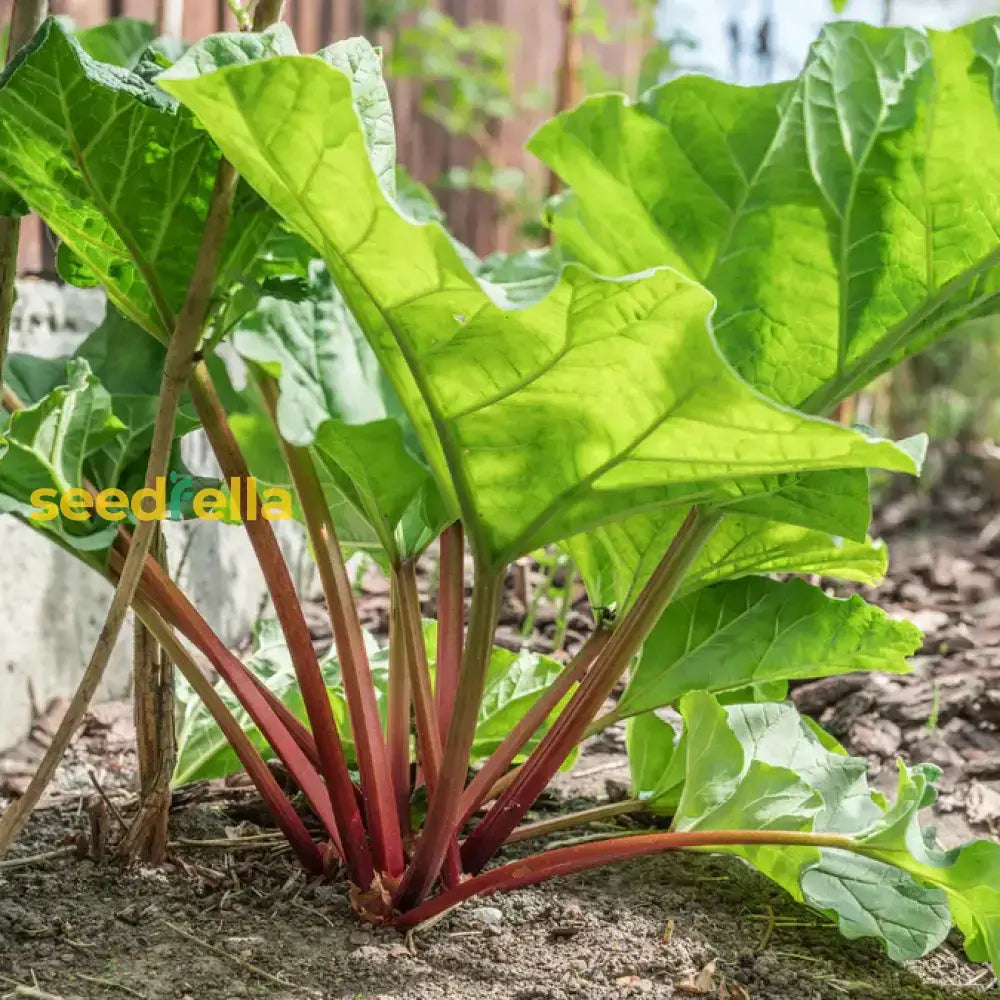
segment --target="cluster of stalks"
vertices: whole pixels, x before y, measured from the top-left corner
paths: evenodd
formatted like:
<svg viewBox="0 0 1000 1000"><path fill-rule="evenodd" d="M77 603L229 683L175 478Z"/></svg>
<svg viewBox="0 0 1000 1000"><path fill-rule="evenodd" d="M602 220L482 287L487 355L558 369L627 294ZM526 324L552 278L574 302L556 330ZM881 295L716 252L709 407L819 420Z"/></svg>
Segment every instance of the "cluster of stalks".
<svg viewBox="0 0 1000 1000"><path fill-rule="evenodd" d="M467 622L464 605L464 540L460 521L441 534L436 665L433 684L425 650L414 566L410 560L393 564L387 721L384 733L350 579L310 451L282 442L322 582L341 668L357 762L357 783L352 777L313 644L288 568L269 522L244 516L243 523L265 579L295 670L310 725L304 725L228 650L154 557L155 523L139 522L133 534L122 528L110 553L105 573L116 586L111 606L78 690L28 790L0 819L0 856L17 837L50 780L97 687L131 606L143 628L136 682L143 756L142 807L121 848L125 856L157 860L165 849L172 733L170 663L174 663L211 712L305 869L318 877L342 863L350 880L355 909L366 920L412 926L477 893L505 889L656 851L725 844L782 843L846 846L846 839L777 832L654 833L580 844L543 853L482 873L499 849L553 828L521 824L533 802L588 730L603 703L676 592L687 569L721 518L694 507L634 606L614 624L595 633L467 784L468 765L494 637L506 567L491 564L474 552L474 584ZM211 301L237 179L231 164L221 161L185 305L171 326L145 485L165 476L179 400L189 393L225 479L247 480L249 472L199 349L211 321ZM323 826L326 837L317 844L294 805L183 642L199 650L238 698ZM29 39L45 12L45 3L17 0L10 50ZM5 331L12 288L11 221L0 226L4 257ZM411 826L411 803L418 775L428 791L428 810L421 830ZM558 705L566 705L523 766L511 764ZM276 429L277 385L268 375L256 372L257 385ZM251 27L260 31L279 17L280 2L259 0ZM582 813L574 822L603 818L635 808L635 802ZM411 732L415 727L418 769L411 768ZM3 405L15 412L19 400L7 389Z"/></svg>

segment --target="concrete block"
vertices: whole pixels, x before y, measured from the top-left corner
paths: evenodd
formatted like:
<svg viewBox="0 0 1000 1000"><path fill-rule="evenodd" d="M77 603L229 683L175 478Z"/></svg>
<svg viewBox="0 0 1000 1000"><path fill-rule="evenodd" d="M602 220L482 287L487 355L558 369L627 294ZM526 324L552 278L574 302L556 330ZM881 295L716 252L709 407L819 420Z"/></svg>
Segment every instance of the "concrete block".
<svg viewBox="0 0 1000 1000"><path fill-rule="evenodd" d="M33 690L35 703L42 707L52 698L71 695L88 660L110 601L111 588L104 580L26 526L9 517L0 517L0 751L16 743L30 728ZM263 580L242 527L208 522L185 522L165 525L171 571L184 591L226 643L236 647L247 640L253 620L270 612ZM39 281L20 281L11 334L11 349L52 357L69 354L104 315L103 294ZM279 538L301 594L314 595L318 589L315 573L299 524L277 524ZM131 667L131 628L129 624L115 650L98 697L122 697L129 691ZM183 443L185 457L195 474L218 474L207 443L200 433L188 436Z"/></svg>

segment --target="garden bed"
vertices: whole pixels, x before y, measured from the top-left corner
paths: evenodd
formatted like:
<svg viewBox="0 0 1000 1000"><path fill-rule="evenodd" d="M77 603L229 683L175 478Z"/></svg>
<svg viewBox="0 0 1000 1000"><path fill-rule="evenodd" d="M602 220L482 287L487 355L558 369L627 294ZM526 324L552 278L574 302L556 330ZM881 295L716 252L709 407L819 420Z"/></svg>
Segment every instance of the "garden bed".
<svg viewBox="0 0 1000 1000"><path fill-rule="evenodd" d="M284 1000L301 996L470 1000L706 996L736 1000L838 1000L846 996L892 1000L977 997L993 979L989 969L969 965L952 944L905 968L889 963L876 943L844 941L828 923L790 901L768 881L736 861L711 857L661 856L467 904L432 927L405 937L393 929L366 929L349 913L345 885L308 884L288 852L280 848L242 850L237 840L233 848L180 846L164 868L126 871L67 856L0 873L0 982L12 991L16 982L67 1000L125 996L201 1000L256 997ZM186 840L224 840L242 818L260 816L254 802L238 794L226 804L186 806L175 811L173 837ZM68 803L39 812L15 856L51 850L82 824L80 810Z"/></svg>
<svg viewBox="0 0 1000 1000"><path fill-rule="evenodd" d="M0 976L65 999L128 996L201 1000L285 996L533 999L537 998L699 995L734 999L966 997L982 995L995 982L988 968L970 965L951 942L922 962L897 967L874 942L846 942L828 922L790 901L769 882L734 860L684 855L652 858L466 904L434 926L409 936L362 927L349 913L343 884L308 884L285 848L255 848L244 837L267 825L266 814L251 789L215 781L183 790L175 796L172 860L161 869L121 870L68 855L0 872ZM962 459L929 494L907 493L882 505L878 523L893 547L892 574L873 596L890 612L912 616L928 633L912 676L852 676L797 687L796 702L832 728L889 783L897 752L912 760L934 760L946 769L936 819L945 843L996 833L1000 706L1000 544L982 466ZM91 826L86 803L97 798L90 771L112 801L126 804L135 761L128 705L109 703L92 712L59 773L53 795L15 851L14 859L62 849ZM536 815L585 805L585 800L616 793L628 778L621 726L589 741L572 772L560 776ZM9 791L46 739L46 718L2 768ZM379 628L385 598L373 581L362 604L369 625ZM551 647L552 617L543 600L530 644ZM511 638L518 633L520 607L512 585L506 606ZM572 611L571 643L585 624L588 610L581 604ZM319 608L309 619L321 644L324 618ZM234 845L193 846L192 841L232 839ZM109 841L116 837L114 815L107 817Z"/></svg>

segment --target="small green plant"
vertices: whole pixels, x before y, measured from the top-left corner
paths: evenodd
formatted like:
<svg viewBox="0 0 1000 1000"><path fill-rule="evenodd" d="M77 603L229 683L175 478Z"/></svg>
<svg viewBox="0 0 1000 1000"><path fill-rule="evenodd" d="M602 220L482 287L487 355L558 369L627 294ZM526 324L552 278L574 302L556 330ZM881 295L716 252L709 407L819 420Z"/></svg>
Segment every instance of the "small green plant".
<svg viewBox="0 0 1000 1000"><path fill-rule="evenodd" d="M541 128L531 146L570 185L550 211L559 253L484 265L451 239L413 185L397 186L391 108L375 50L358 38L303 56L286 28L206 39L167 69L140 58L135 73L96 62L51 21L0 79L0 177L60 235L63 273L107 289L110 318L68 365L14 356L6 374L19 399L3 427L2 505L112 580L127 572L140 530L90 519L31 522L33 490L108 489L151 467L149 431L160 372L185 378L179 416L203 427L227 478L292 487L328 599L336 655L319 662L270 523L242 516L277 611L247 665L231 654L154 560L143 559L134 606L205 707L188 709L182 776L230 754L248 771L305 868L318 875L343 862L361 918L411 927L470 897L665 849L735 853L855 936L879 936L895 959L924 954L958 925L971 958L1000 964L1000 846L985 840L940 853L919 826L917 813L934 798L934 767L901 767L894 804L868 788L864 766L784 700L788 681L858 670L905 671L920 634L858 598L837 601L801 580L775 581L769 572L819 573L872 582L886 571L885 548L869 539L868 467L917 474L924 441L888 442L820 416L898 361L1000 305L999 20L940 34L837 25L824 31L797 80L748 90L691 76L662 86L634 104L617 95L590 99ZM503 846L539 832L522 822L540 792L587 734L626 718L634 796L619 812L644 808L671 817L670 830L580 843L488 868ZM571 553L603 624L569 665L498 652L492 643L507 565L542 546L559 544ZM368 550L390 573L392 604L388 650L374 650L359 625L344 548ZM422 622L414 562L436 537L441 545L436 627ZM281 759L325 830L314 838L260 756L265 747ZM224 339L245 360L251 380L237 392L213 352ZM201 231L221 215L227 223L207 272ZM177 634L209 658L227 692L206 681ZM470 610L463 611L465 550L476 568ZM613 713L596 717L622 676L628 684ZM680 709L680 735L655 714L666 705ZM426 814L415 815L415 774L426 784ZM175 356L195 317L201 343ZM185 306L200 287L203 314Z"/></svg>

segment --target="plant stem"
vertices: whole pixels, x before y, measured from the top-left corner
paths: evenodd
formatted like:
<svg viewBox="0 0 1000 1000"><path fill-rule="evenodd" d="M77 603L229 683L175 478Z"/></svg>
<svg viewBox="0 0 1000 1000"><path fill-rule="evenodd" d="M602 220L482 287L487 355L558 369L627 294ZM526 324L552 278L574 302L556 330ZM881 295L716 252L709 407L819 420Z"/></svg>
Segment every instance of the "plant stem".
<svg viewBox="0 0 1000 1000"><path fill-rule="evenodd" d="M0 216L0 390L3 386L3 373L8 347L11 316L14 302L20 230L20 218ZM15 0L9 24L7 58L8 64L17 53L33 36L48 14L48 0Z"/></svg>
<svg viewBox="0 0 1000 1000"><path fill-rule="evenodd" d="M406 640L399 607L399 585L397 574L393 572L391 578L391 590L389 632L389 670L387 700L387 752L401 834L404 838L410 834L410 732L411 700L408 674Z"/></svg>
<svg viewBox="0 0 1000 1000"><path fill-rule="evenodd" d="M239 659L229 651L200 614L187 599L172 579L152 559L147 559L140 585L140 593L154 604L158 613L196 647L225 679L226 671L215 662L222 659L235 672L245 675L256 687L300 748L314 769L319 770L319 757L315 742L310 732L265 684L243 665ZM115 542L116 551L111 556L111 567L117 571L121 570L121 560L127 552L130 540L126 532L122 530Z"/></svg>
<svg viewBox="0 0 1000 1000"><path fill-rule="evenodd" d="M595 659L610 639L611 632L599 628L587 640L574 658L515 725L511 731L487 759L463 793L461 801L461 827L488 798L496 783L505 773L517 755L572 688L583 679Z"/></svg>
<svg viewBox="0 0 1000 1000"><path fill-rule="evenodd" d="M226 232L237 179L236 171L223 159L219 165L197 259L182 310L176 321L166 356L145 479L146 488L152 488L166 475L174 434L176 412L205 323L216 273ZM83 676L52 741L23 796L7 810L0 820L0 857L22 829L49 782L73 735L78 728L103 675L134 597L157 525L156 520L140 520L138 524L105 620Z"/></svg>
<svg viewBox="0 0 1000 1000"><path fill-rule="evenodd" d="M245 489L241 493L241 518L260 566L287 644L320 758L329 796L345 852L345 860L355 885L366 890L371 886L374 873L367 837L319 663L291 576L270 523L249 513L247 495ZM250 474L204 363L199 363L189 381L189 389L201 422L226 481L247 483Z"/></svg>
<svg viewBox="0 0 1000 1000"><path fill-rule="evenodd" d="M515 779L465 841L461 852L465 871L478 872L508 837L577 743L654 625L672 599L692 562L724 516L693 507L633 606L620 621L579 688Z"/></svg>
<svg viewBox="0 0 1000 1000"><path fill-rule="evenodd" d="M225 646L164 572L150 559L143 571L143 598L165 619L173 623L209 660L239 700L257 727L286 767L293 781L300 788L332 839L336 848L344 856L337 822L323 781L286 720L276 708L271 695ZM111 559L112 570L117 567L121 558L119 552L113 552Z"/></svg>
<svg viewBox="0 0 1000 1000"><path fill-rule="evenodd" d="M307 870L317 874L325 870L322 855L265 762L211 684L169 627L144 598L138 596L134 605L137 613L209 710L273 815L280 828Z"/></svg>
<svg viewBox="0 0 1000 1000"><path fill-rule="evenodd" d="M438 619L435 685L435 698L442 742L446 740L456 696L461 663L464 625L464 536L461 522L455 522L443 531L440 538L438 593Z"/></svg>
<svg viewBox="0 0 1000 1000"><path fill-rule="evenodd" d="M577 29L577 24L581 10L581 0L561 0L562 30L562 51L558 74L555 114L559 114L575 106L581 98L581 67L583 56L583 40ZM561 180L553 169L548 176L548 194L551 198L558 193L561 187Z"/></svg>
<svg viewBox="0 0 1000 1000"><path fill-rule="evenodd" d="M389 766L370 666L351 585L334 525L311 454L307 448L291 445L281 436L277 415L279 391L276 381L268 375L258 374L256 379L268 411L299 499L326 601L341 672L357 757L361 788L374 861L378 871L397 877L402 874L404 863L403 849Z"/></svg>
<svg viewBox="0 0 1000 1000"><path fill-rule="evenodd" d="M441 736L435 706L426 654L414 562L407 559L394 568L395 592L398 599L398 611L416 723L419 760L430 799L434 798L438 787L442 760ZM444 863L444 881L449 886L457 882L460 873L457 841L452 837Z"/></svg>
<svg viewBox="0 0 1000 1000"><path fill-rule="evenodd" d="M253 32L261 32L281 19L284 0L257 0L253 15L252 28Z"/></svg>
<svg viewBox="0 0 1000 1000"><path fill-rule="evenodd" d="M140 860L154 864L161 863L167 850L169 810L171 800L170 783L176 755L174 672L170 659L137 615L133 629L133 706L140 782L139 811L116 851L122 861ZM156 531L149 558L168 573L165 540L161 531Z"/></svg>
<svg viewBox="0 0 1000 1000"><path fill-rule="evenodd" d="M411 927L430 919L473 896L499 891L509 891L562 875L570 875L592 868L666 851L746 845L813 847L849 850L858 848L853 838L845 835L820 835L803 831L719 831L670 832L634 835L590 842L552 850L500 866L470 879L396 918L395 926Z"/></svg>
<svg viewBox="0 0 1000 1000"><path fill-rule="evenodd" d="M484 690L504 578L502 570L481 571L477 568L458 688L436 791L431 797L424 829L396 899L398 908L407 909L418 904L430 890L460 824L460 797L465 781L478 713Z"/></svg>
<svg viewBox="0 0 1000 1000"><path fill-rule="evenodd" d="M641 811L644 807L644 803L637 799L629 799L619 802L615 802L568 814L562 815L517 827L505 842L505 846L522 842L565 830Z"/></svg>

